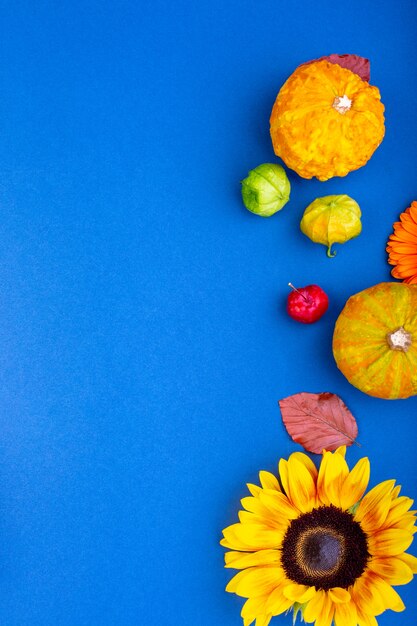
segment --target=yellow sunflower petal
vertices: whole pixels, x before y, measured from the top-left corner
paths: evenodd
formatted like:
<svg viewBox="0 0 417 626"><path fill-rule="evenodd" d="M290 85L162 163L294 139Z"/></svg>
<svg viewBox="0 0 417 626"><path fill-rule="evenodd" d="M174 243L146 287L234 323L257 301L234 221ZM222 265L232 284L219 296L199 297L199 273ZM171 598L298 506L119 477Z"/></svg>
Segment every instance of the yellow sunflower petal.
<svg viewBox="0 0 417 626"><path fill-rule="evenodd" d="M335 454L338 454L341 455L344 459L346 455L346 445L342 445L344 446L340 446L335 450Z"/></svg>
<svg viewBox="0 0 417 626"><path fill-rule="evenodd" d="M248 626L253 623L258 616L265 614L265 608L266 602L268 598L268 594L262 596L250 597L244 604L241 611L241 616L244 621L244 626Z"/></svg>
<svg viewBox="0 0 417 626"><path fill-rule="evenodd" d="M345 603L349 601L350 601L351 597L350 592L345 589L338 587L336 587L329 590L328 593L329 596L332 601L333 602L337 604L341 603Z"/></svg>
<svg viewBox="0 0 417 626"><path fill-rule="evenodd" d="M413 504L414 500L404 496L400 496L402 497L395 498L391 504L390 510L384 523L382 527L389 527L396 523L402 519L405 513L407 513Z"/></svg>
<svg viewBox="0 0 417 626"><path fill-rule="evenodd" d="M361 523L362 528L366 531L370 531L378 529L384 522L388 514L392 500L391 495L392 490L395 484L395 480L387 480L377 485L367 493L361 501L355 514L355 520Z"/></svg>
<svg viewBox="0 0 417 626"><path fill-rule="evenodd" d="M279 567L269 566L271 567L253 567L239 572L231 579L226 587L226 591L233 593L246 598L264 595L273 591L278 586L285 576L283 570Z"/></svg>
<svg viewBox="0 0 417 626"><path fill-rule="evenodd" d="M311 622L315 622L318 617L326 612L326 609L329 602L326 592L322 590L318 590L313 598L309 601L307 605L303 611L303 615L304 621L311 623Z"/></svg>
<svg viewBox="0 0 417 626"><path fill-rule="evenodd" d="M358 611L357 620L358 618L358 626L378 626L378 623L376 619L373 615L367 615Z"/></svg>
<svg viewBox="0 0 417 626"><path fill-rule="evenodd" d="M268 615L258 616L256 619L256 621L255 626L268 626L272 617L272 615L270 614Z"/></svg>
<svg viewBox="0 0 417 626"><path fill-rule="evenodd" d="M334 605L327 592L321 590L316 592L316 594L303 610L303 617L306 622L315 622L315 626L331 626L334 614Z"/></svg>
<svg viewBox="0 0 417 626"><path fill-rule="evenodd" d="M366 457L360 459L351 471L343 483L340 495L340 505L342 509L348 509L358 502L362 497L365 492L369 482L370 476L370 463L368 458Z"/></svg>
<svg viewBox="0 0 417 626"><path fill-rule="evenodd" d="M317 485L317 489L319 498L323 504L328 505L332 504L336 506L340 506L340 497L343 487L344 482L349 475L349 469L343 455L344 454L325 452L323 456L319 470Z"/></svg>
<svg viewBox="0 0 417 626"><path fill-rule="evenodd" d="M271 473L266 471L260 471L259 476L261 484L264 489L272 489L280 492L281 490L277 477Z"/></svg>
<svg viewBox="0 0 417 626"><path fill-rule="evenodd" d="M241 504L245 510L254 513L258 514L262 514L265 512L265 508L260 502L259 498L257 497L248 496L241 499Z"/></svg>
<svg viewBox="0 0 417 626"><path fill-rule="evenodd" d="M268 508L262 500L264 490L262 490L257 498L253 497L248 497L242 498L241 503L246 511L244 512L239 512L239 520L242 522L256 523L262 525L265 529L272 528L286 528L287 524L277 512ZM269 490L271 493L284 496L275 491Z"/></svg>
<svg viewBox="0 0 417 626"><path fill-rule="evenodd" d="M359 610L366 614L373 615L378 615L384 612L385 608L384 601L375 585L373 585L372 576L368 571L366 573L356 580L351 590L352 597Z"/></svg>
<svg viewBox="0 0 417 626"><path fill-rule="evenodd" d="M413 535L409 531L401 529L386 529L378 532L368 537L368 548L371 554L374 556L386 557L397 556L406 551L413 541Z"/></svg>
<svg viewBox="0 0 417 626"><path fill-rule="evenodd" d="M316 500L316 485L309 471L304 464L300 462L297 458L290 456L288 463L288 476L289 498L296 508L303 513L311 511L315 504Z"/></svg>
<svg viewBox="0 0 417 626"><path fill-rule="evenodd" d="M335 614L334 618L335 622L335 626L357 626L357 611L355 603L352 601L345 603L340 603L335 605Z"/></svg>
<svg viewBox="0 0 417 626"><path fill-rule="evenodd" d="M416 557L412 555L407 553L403 553L403 554L398 555L398 558L408 565L413 573L413 574L417 574L417 559Z"/></svg>
<svg viewBox="0 0 417 626"><path fill-rule="evenodd" d="M413 579L413 573L410 567L402 560L396 557L383 558L381 557L375 557L369 561L368 568L385 580L391 585L401 585L406 584Z"/></svg>
<svg viewBox="0 0 417 626"><path fill-rule="evenodd" d="M292 603L297 602L301 604L307 602L313 598L316 593L315 587L308 586L295 583L290 583L283 588L283 593Z"/></svg>
<svg viewBox="0 0 417 626"><path fill-rule="evenodd" d="M273 590L269 596L266 605L266 609L270 614L274 615L278 615L284 612L289 609L293 605L293 601L286 597L283 593L283 587L281 586Z"/></svg>
<svg viewBox="0 0 417 626"><path fill-rule="evenodd" d="M408 514L404 514L402 518L396 522L391 525L391 529L402 529L407 531L412 534L417 532L416 523L416 517L414 513L410 512Z"/></svg>
<svg viewBox="0 0 417 626"><path fill-rule="evenodd" d="M334 623L334 605L330 605L328 612L328 613L321 616L316 620L316 622L315 626L332 626Z"/></svg>
<svg viewBox="0 0 417 626"><path fill-rule="evenodd" d="M254 566L267 565L274 563L280 563L281 559L280 552L276 550L260 550L256 552L244 552L232 551L225 553L225 568L242 569Z"/></svg>
<svg viewBox="0 0 417 626"><path fill-rule="evenodd" d="M373 589L377 589L379 594L383 598L384 606L385 610L389 609L399 613L405 609L404 603L398 593L384 580L378 576L374 575L372 577L372 585Z"/></svg>
<svg viewBox="0 0 417 626"><path fill-rule="evenodd" d="M334 612L334 605L330 602L326 604L326 607L324 612L319 615L315 622L315 626L330 626L333 624Z"/></svg>
<svg viewBox="0 0 417 626"><path fill-rule="evenodd" d="M262 489L258 486L250 483L247 483L247 487L252 496L257 497Z"/></svg>
<svg viewBox="0 0 417 626"><path fill-rule="evenodd" d="M239 511L238 514L239 521L242 523L257 523L265 529L267 528L266 524L264 522L264 518L258 516L246 511Z"/></svg>
<svg viewBox="0 0 417 626"><path fill-rule="evenodd" d="M316 482L318 474L317 468L312 459L305 454L301 452L295 452L290 455L290 458L295 458L303 464L307 469L313 478L314 482Z"/></svg>
<svg viewBox="0 0 417 626"><path fill-rule="evenodd" d="M288 521L297 518L300 514L299 510L295 507L283 493L275 492L268 490L261 493L259 497L260 501L271 513L275 514L275 519L281 520L284 525L288 527Z"/></svg>
<svg viewBox="0 0 417 626"><path fill-rule="evenodd" d="M279 475L283 490L288 497L289 497L289 493L288 472L288 461L284 459L280 459L278 467L279 471Z"/></svg>
<svg viewBox="0 0 417 626"><path fill-rule="evenodd" d="M233 550L244 551L254 551L272 548L277 548L281 545L284 534L283 532L275 529L265 529L262 525L251 523L237 523L223 530L224 539L220 543L224 546Z"/></svg>

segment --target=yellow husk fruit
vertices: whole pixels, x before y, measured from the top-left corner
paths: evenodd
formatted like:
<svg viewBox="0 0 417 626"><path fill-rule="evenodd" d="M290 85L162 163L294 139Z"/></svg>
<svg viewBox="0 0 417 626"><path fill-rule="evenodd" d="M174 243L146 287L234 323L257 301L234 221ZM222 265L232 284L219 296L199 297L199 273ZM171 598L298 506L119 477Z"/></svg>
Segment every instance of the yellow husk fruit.
<svg viewBox="0 0 417 626"><path fill-rule="evenodd" d="M335 243L343 243L359 235L362 229L361 220L361 211L358 203L347 195L329 195L315 200L307 207L303 215L300 225L301 231L314 242L323 244L328 248L327 255L332 258L336 253L331 251L331 246Z"/></svg>
<svg viewBox="0 0 417 626"><path fill-rule="evenodd" d="M380 100L380 93L378 88L361 79L356 73L322 59L309 64L299 66L282 87L275 101L270 120L270 131L275 154L281 158L288 167L294 170L303 178L316 177L323 182L334 176L344 176L366 164L384 137L384 107Z"/></svg>

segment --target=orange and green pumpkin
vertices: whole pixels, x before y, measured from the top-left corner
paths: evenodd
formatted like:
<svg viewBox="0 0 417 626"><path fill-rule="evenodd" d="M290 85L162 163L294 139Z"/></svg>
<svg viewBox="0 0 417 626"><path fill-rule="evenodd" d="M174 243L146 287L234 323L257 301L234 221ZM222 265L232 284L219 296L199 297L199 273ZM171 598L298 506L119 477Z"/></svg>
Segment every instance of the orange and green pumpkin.
<svg viewBox="0 0 417 626"><path fill-rule="evenodd" d="M388 399L406 398L417 394L417 285L402 283L381 283L350 297L336 322L333 338L333 352L338 368L355 387L372 396Z"/></svg>

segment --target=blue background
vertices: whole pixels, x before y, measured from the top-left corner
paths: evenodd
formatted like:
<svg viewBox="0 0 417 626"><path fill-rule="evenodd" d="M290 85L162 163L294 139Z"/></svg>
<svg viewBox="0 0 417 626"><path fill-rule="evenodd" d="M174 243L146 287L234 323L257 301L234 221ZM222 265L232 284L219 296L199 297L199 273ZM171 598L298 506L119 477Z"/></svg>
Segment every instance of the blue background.
<svg viewBox="0 0 417 626"><path fill-rule="evenodd" d="M349 463L366 454L372 459L372 483L396 477L407 495L417 497L416 424L417 398L392 402L369 398L349 385L332 362L331 339L335 320L349 295L391 277L384 249L394 221L417 195L417 157L415 0L370 2L223 1L73 2L0 1L1 28L0 259L0 623L4 626L240 625L241 599L223 592L231 573L223 569L223 551L218 544L222 528L234 522L246 481L256 481L258 469L275 470L278 459L297 449L283 429L276 400L299 391L330 391L340 394L358 419L360 448L349 448ZM367 166L343 178L322 183L303 180L289 172L293 195L284 210L268 220L252 215L241 205L239 181L257 164L275 160L269 137L269 116L277 91L299 63L333 52L358 54L371 58L371 82L379 86L386 109L387 136ZM340 247L333 261L298 231L302 211L316 196L345 192L358 200L363 212L362 236ZM287 318L285 307L288 280L300 286L316 282L328 292L331 304L327 315L315 325L303 326ZM417 600L415 582L399 590L408 607L404 614L385 613L379 625L414 625ZM291 624L291 617L280 616L272 624Z"/></svg>

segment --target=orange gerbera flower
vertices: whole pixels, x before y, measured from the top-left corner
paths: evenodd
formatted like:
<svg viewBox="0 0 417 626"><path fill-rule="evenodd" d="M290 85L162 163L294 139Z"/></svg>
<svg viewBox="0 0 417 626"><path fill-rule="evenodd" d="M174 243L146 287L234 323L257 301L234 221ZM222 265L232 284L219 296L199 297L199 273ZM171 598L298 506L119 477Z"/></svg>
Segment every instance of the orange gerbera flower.
<svg viewBox="0 0 417 626"><path fill-rule="evenodd" d="M393 224L394 232L389 238L386 250L389 254L388 263L395 266L391 273L393 277L400 279L407 283L413 284L417 284L417 202L413 201L410 207L400 215L400 221Z"/></svg>

